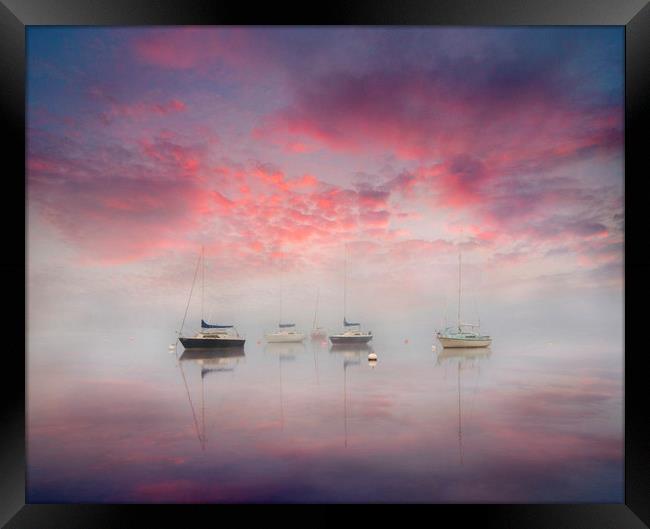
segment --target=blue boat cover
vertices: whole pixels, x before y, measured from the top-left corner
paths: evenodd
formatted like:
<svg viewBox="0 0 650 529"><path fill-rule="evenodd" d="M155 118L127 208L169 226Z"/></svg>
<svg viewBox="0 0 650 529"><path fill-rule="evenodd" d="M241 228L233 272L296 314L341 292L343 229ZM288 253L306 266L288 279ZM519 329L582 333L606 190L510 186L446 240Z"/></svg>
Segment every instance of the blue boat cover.
<svg viewBox="0 0 650 529"><path fill-rule="evenodd" d="M348 322L344 317L344 326L358 326L361 324L359 323L354 323Z"/></svg>
<svg viewBox="0 0 650 529"><path fill-rule="evenodd" d="M279 328L288 328L295 327L295 323L279 323Z"/></svg>
<svg viewBox="0 0 650 529"><path fill-rule="evenodd" d="M224 329L231 328L234 326L232 325L227 325L209 324L207 323L203 320L201 320L201 328L215 328Z"/></svg>

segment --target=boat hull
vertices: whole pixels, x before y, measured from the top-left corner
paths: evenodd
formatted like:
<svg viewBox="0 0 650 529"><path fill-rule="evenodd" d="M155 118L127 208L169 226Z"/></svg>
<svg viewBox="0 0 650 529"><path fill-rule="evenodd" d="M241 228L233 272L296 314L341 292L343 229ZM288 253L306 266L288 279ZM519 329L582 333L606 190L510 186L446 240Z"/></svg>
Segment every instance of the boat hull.
<svg viewBox="0 0 650 529"><path fill-rule="evenodd" d="M438 339L444 348L475 348L488 347L491 343L491 339L470 339L458 338L438 337Z"/></svg>
<svg viewBox="0 0 650 529"><path fill-rule="evenodd" d="M239 347L243 347L245 342L245 338L208 338L186 337L181 337L179 340L185 349L211 349L218 348Z"/></svg>
<svg viewBox="0 0 650 529"><path fill-rule="evenodd" d="M266 341L269 343L296 343L301 342L305 339L305 335L301 333L294 334L270 334L266 335Z"/></svg>
<svg viewBox="0 0 650 529"><path fill-rule="evenodd" d="M332 344L363 344L367 343L372 339L373 335L344 336L332 335L329 338Z"/></svg>

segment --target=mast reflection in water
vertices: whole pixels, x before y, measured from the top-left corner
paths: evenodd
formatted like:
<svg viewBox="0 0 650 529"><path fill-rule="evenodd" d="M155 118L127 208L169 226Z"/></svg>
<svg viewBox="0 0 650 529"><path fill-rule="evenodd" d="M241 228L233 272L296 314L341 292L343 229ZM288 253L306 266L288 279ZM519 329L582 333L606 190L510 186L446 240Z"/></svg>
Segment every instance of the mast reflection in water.
<svg viewBox="0 0 650 529"><path fill-rule="evenodd" d="M491 502L617 501L622 499L622 371L612 350L600 343L508 343L505 338L486 350L433 349L426 329L413 328L398 336L376 334L370 347L332 346L320 339L294 344L266 344L251 333L244 350L188 351L175 355L167 354L168 336L129 339L134 333L113 333L93 342L76 334L67 345L31 342L28 429L28 501L33 502ZM367 361L370 351L377 352L378 363Z"/></svg>
<svg viewBox="0 0 650 529"><path fill-rule="evenodd" d="M462 413L461 372L470 369L476 369L478 374L480 374L480 365L477 364L483 359L487 359L491 354L491 349L469 348L449 348L441 350L437 357L437 365L456 362L457 368L458 406L458 436L459 458L460 464L463 464L462 424ZM478 388L478 375L477 378L477 385L472 396L476 397L476 391Z"/></svg>
<svg viewBox="0 0 650 529"><path fill-rule="evenodd" d="M181 373L187 394L188 400L192 413L194 423L201 448L205 450L206 437L205 424L205 386L204 381L205 377L211 373L232 372L235 366L245 355L243 347L232 347L228 348L208 349L193 349L185 350L181 355L178 362L179 369ZM197 417L197 413L192 400L184 369L182 363L195 362L200 368L201 391L200 420L200 427Z"/></svg>

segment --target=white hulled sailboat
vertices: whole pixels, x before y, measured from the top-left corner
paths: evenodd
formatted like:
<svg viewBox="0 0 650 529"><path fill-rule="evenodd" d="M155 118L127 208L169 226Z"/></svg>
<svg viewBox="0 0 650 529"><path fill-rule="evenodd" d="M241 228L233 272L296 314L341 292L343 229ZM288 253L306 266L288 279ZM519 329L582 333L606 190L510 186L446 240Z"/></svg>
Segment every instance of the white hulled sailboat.
<svg viewBox="0 0 650 529"><path fill-rule="evenodd" d="M465 348L488 347L491 343L491 336L480 334L480 326L477 324L461 323L461 274L462 270L461 263L461 256L459 252L459 272L458 295L458 319L457 326L448 327L442 331L437 331L436 336L444 348L454 348L456 347Z"/></svg>
<svg viewBox="0 0 650 529"><path fill-rule="evenodd" d="M318 339L326 337L327 334L325 329L319 326L317 318L318 314L319 302L319 290L318 288L316 299L316 305L313 323L313 326L311 332L311 337L314 339Z"/></svg>
<svg viewBox="0 0 650 529"><path fill-rule="evenodd" d="M280 289L280 316L277 329L271 332L265 334L265 338L268 343L289 343L302 342L305 338L305 334L298 331L297 332L295 323L282 322L282 309L283 293L282 276L281 274ZM282 261L281 263L281 270L282 268Z"/></svg>
<svg viewBox="0 0 650 529"><path fill-rule="evenodd" d="M347 307L347 243L345 249L344 276L344 312L343 325L344 329L339 333L328 336L332 344L360 344L367 343L371 340L373 336L371 331L362 331L360 323L348 322L346 317Z"/></svg>
<svg viewBox="0 0 650 529"><path fill-rule="evenodd" d="M272 332L266 334L266 340L270 343L283 343L302 342L305 338L304 334L295 330L295 323L278 323L278 329Z"/></svg>

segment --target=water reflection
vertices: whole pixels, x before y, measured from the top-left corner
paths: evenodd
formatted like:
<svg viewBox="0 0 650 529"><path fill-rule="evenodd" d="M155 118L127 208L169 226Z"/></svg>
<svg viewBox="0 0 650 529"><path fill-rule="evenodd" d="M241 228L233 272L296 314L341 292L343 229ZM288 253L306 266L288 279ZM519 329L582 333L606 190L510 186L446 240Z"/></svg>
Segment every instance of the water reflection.
<svg viewBox="0 0 650 529"><path fill-rule="evenodd" d="M347 373L348 367L357 366L361 364L361 354L368 354L373 350L371 345L365 344L333 344L330 348L331 353L343 356L343 387L344 421L344 445L347 449L348 443L348 408L349 406Z"/></svg>
<svg viewBox="0 0 650 529"><path fill-rule="evenodd" d="M228 347L230 348L206 349L188 349L183 352L178 360L181 362L194 362L201 367L201 375L202 377L209 372L216 371L232 371L237 364L245 357L245 352L243 347Z"/></svg>
<svg viewBox="0 0 650 529"><path fill-rule="evenodd" d="M191 410L196 433L198 439L202 450L205 450L207 441L205 423L205 385L204 381L205 377L211 373L230 372L234 370L235 366L245 355L243 347L227 347L229 348L209 349L188 349L184 351L178 359L178 365L186 391ZM191 395L183 364L192 363L200 366L201 395L200 410L200 424Z"/></svg>
<svg viewBox="0 0 650 529"><path fill-rule="evenodd" d="M318 386L320 386L319 363L319 354L327 349L328 343L327 337L325 334L324 336L312 337L310 345L312 352L314 364L314 370L316 382Z"/></svg>
<svg viewBox="0 0 650 529"><path fill-rule="evenodd" d="M462 467L463 463L462 421L461 390L461 371L466 371L470 369L478 369L474 396L476 396L476 389L478 386L478 374L480 374L480 368L479 361L488 359L492 353L491 348L444 348L438 353L436 363L439 366L454 362L457 366L458 412L458 440L459 462Z"/></svg>
<svg viewBox="0 0 650 529"><path fill-rule="evenodd" d="M278 356L281 361L295 360L296 356L305 353L307 349L305 344L301 342L279 342L277 343L267 343L264 347L265 353Z"/></svg>
<svg viewBox="0 0 650 529"><path fill-rule="evenodd" d="M473 363L478 360L489 358L492 354L491 348L441 348L437 354L437 359L436 363L439 365L444 363L446 361L456 361L460 364L466 364Z"/></svg>
<svg viewBox="0 0 650 529"><path fill-rule="evenodd" d="M318 502L396 501L443 502L619 501L622 489L621 372L611 351L593 346L596 353L570 354L561 348L529 347L530 341L507 348L431 350L430 336L420 339L411 331L408 345L401 334L360 346L319 342L260 344L247 341L246 350L185 351L177 356L167 354L168 336L161 335L154 343L123 347L115 338L89 352L85 335L53 354L30 357L28 433L29 499L33 502ZM367 358L377 348L381 367L373 369Z"/></svg>
<svg viewBox="0 0 650 529"><path fill-rule="evenodd" d="M279 368L280 407L280 428L283 432L285 425L284 401L283 378L283 363L295 361L298 355L303 355L306 351L306 345L302 342L279 342L275 343L271 342L266 344L264 348L265 353L277 356Z"/></svg>

